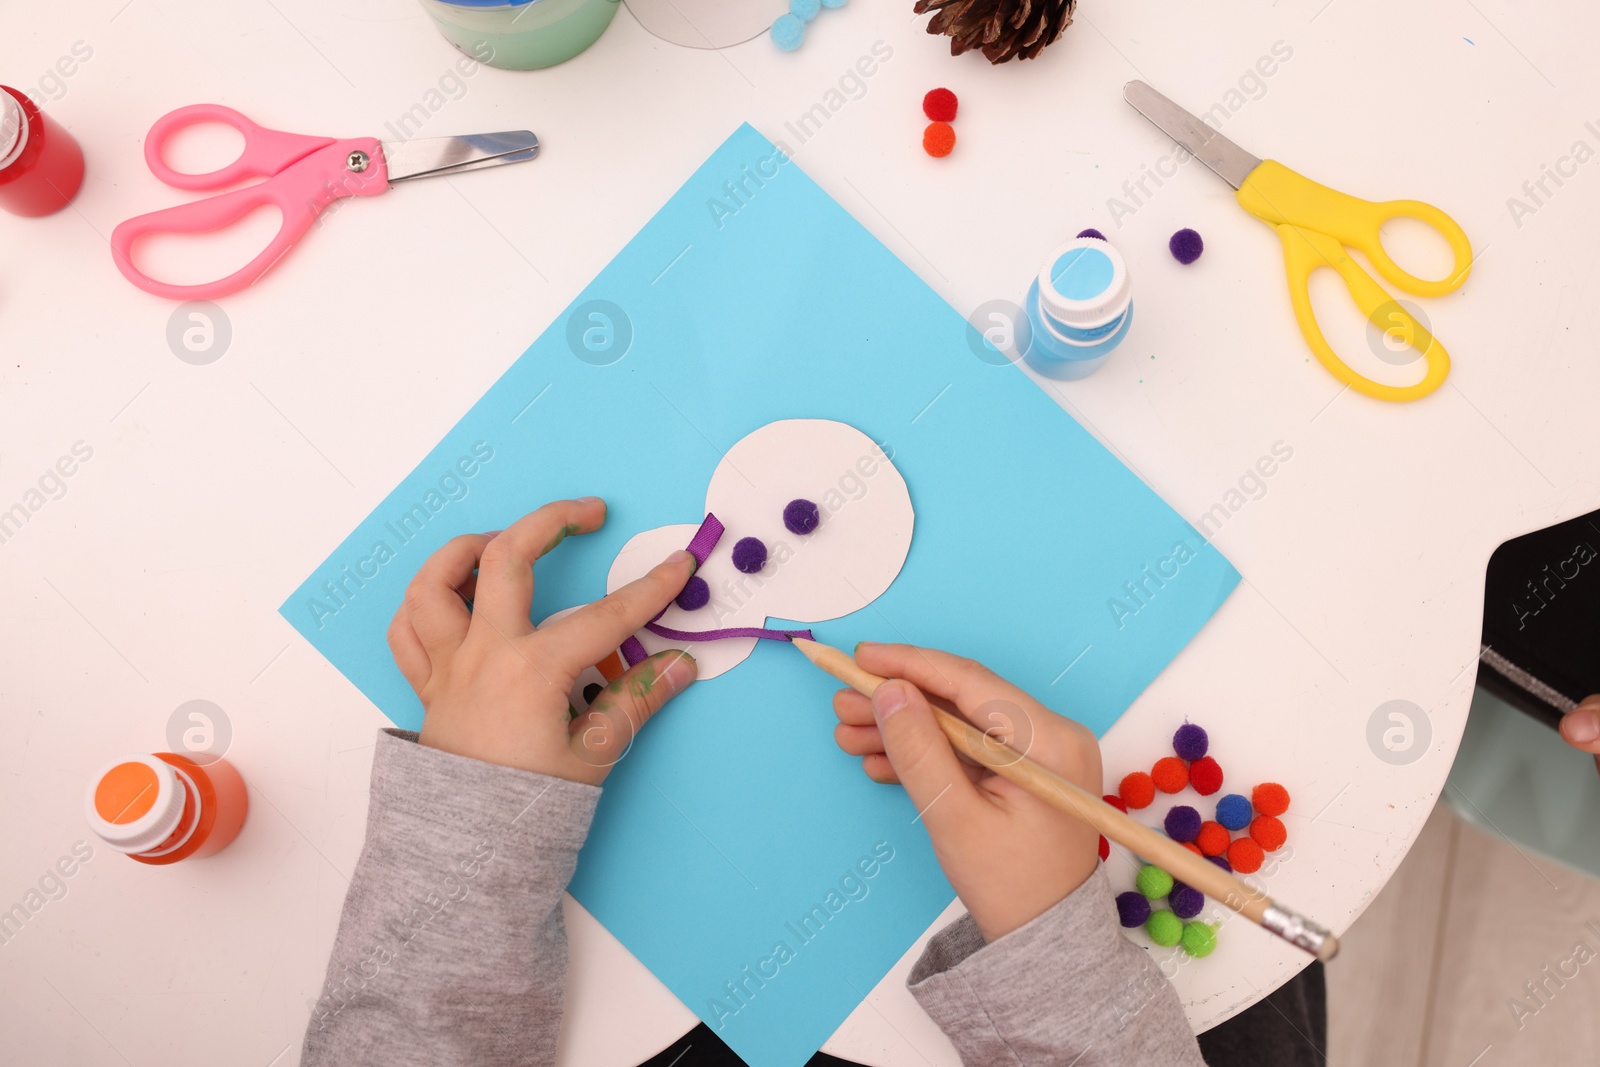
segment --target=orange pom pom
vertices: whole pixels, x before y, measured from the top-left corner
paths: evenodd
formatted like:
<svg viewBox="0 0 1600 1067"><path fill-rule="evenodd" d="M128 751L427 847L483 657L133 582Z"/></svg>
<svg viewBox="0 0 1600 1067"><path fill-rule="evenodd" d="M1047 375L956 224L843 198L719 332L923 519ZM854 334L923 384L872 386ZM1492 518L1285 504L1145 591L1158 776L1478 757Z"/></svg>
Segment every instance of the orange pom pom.
<svg viewBox="0 0 1600 1067"><path fill-rule="evenodd" d="M1110 847L1109 842L1103 835L1099 837L1098 849L1100 861L1104 861L1108 859L1110 854Z"/></svg>
<svg viewBox="0 0 1600 1067"><path fill-rule="evenodd" d="M930 156L941 158L950 155L956 142L955 132L949 123L940 121L930 123L926 128L923 137L923 148Z"/></svg>
<svg viewBox="0 0 1600 1067"><path fill-rule="evenodd" d="M1155 787L1150 775L1140 772L1133 772L1123 778L1119 786L1119 795L1129 808L1142 809L1148 806L1154 799Z"/></svg>
<svg viewBox="0 0 1600 1067"><path fill-rule="evenodd" d="M1127 806L1119 796L1107 794L1101 798L1113 807L1126 814L1128 809Z"/></svg>
<svg viewBox="0 0 1600 1067"><path fill-rule="evenodd" d="M1264 860L1264 854L1261 846L1254 840L1248 837L1241 837L1231 842L1227 849L1227 860L1235 872L1244 873L1252 873L1260 869Z"/></svg>
<svg viewBox="0 0 1600 1067"><path fill-rule="evenodd" d="M1204 856L1221 856L1229 847L1230 835L1226 828L1214 821L1206 821L1202 825L1194 842Z"/></svg>
<svg viewBox="0 0 1600 1067"><path fill-rule="evenodd" d="M1253 820L1249 829L1250 837L1267 852L1272 852L1282 847L1287 838L1286 828L1279 818L1268 815L1260 815Z"/></svg>
<svg viewBox="0 0 1600 1067"><path fill-rule="evenodd" d="M1286 812L1290 802L1288 791L1280 784L1268 782L1256 786L1252 794L1252 805L1260 815L1279 816Z"/></svg>
<svg viewBox="0 0 1600 1067"><path fill-rule="evenodd" d="M1155 763L1150 776L1156 787L1165 793L1171 794L1179 792L1188 785L1188 769L1186 764L1176 756L1161 758Z"/></svg>
<svg viewBox="0 0 1600 1067"><path fill-rule="evenodd" d="M1204 856L1204 854L1198 846L1192 842L1182 842L1183 847L1189 850L1198 856Z"/></svg>

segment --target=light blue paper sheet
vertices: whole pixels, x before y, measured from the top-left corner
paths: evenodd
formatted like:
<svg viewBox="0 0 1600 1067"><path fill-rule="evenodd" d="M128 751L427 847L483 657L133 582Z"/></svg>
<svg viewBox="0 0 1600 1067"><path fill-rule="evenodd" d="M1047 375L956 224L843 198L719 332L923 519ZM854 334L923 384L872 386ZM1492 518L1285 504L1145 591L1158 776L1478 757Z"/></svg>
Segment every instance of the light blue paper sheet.
<svg viewBox="0 0 1600 1067"><path fill-rule="evenodd" d="M546 500L596 493L612 504L604 531L565 542L539 570L534 618L601 596L610 561L631 534L663 524L699 522L708 478L722 451L763 423L793 417L838 419L885 443L913 496L917 529L907 563L887 593L865 610L815 627L819 638L848 648L864 637L943 646L983 660L1051 706L1102 733L1214 612L1239 579L1225 559L1018 370L975 358L963 319L754 129L744 125L725 142L575 301L575 309L601 299L624 309L632 334L625 357L607 366L577 358L569 335L604 349L606 322L565 312L280 609L286 618L399 726L418 727L422 710L386 652L385 629L409 579L431 551L455 533L499 528ZM740 668L691 688L649 726L610 777L571 893L753 1067L798 1067L813 1053L953 897L903 791L874 785L832 743L831 682L788 647L764 642Z"/></svg>

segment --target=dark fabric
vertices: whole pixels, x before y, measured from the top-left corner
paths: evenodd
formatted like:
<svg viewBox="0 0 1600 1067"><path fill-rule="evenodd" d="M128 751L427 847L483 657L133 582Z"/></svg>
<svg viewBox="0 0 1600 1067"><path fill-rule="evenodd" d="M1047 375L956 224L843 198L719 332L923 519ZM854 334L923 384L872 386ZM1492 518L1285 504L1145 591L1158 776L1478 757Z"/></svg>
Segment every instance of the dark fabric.
<svg viewBox="0 0 1600 1067"><path fill-rule="evenodd" d="M1198 1043L1208 1067L1326 1067L1327 1023L1325 972L1321 963L1315 960L1296 977L1250 1008L1199 1036Z"/></svg>
<svg viewBox="0 0 1600 1067"><path fill-rule="evenodd" d="M1325 974L1321 962L1314 961L1296 977L1258 1003L1228 1021L1199 1036L1198 1041L1207 1067L1326 1067L1327 1022ZM640 1067L745 1067L744 1063L703 1023ZM858 1067L855 1063L818 1052L806 1067Z"/></svg>
<svg viewBox="0 0 1600 1067"><path fill-rule="evenodd" d="M703 1023L702 1023L659 1054L645 1062L641 1067L746 1067L745 1063ZM843 1060L818 1052L807 1063L807 1067L861 1067L852 1061Z"/></svg>
<svg viewBox="0 0 1600 1067"><path fill-rule="evenodd" d="M1600 690L1600 533L1600 510L1506 542L1495 551L1487 568L1482 642L1487 649L1478 670L1478 685L1552 726L1568 708L1551 691L1574 702Z"/></svg>

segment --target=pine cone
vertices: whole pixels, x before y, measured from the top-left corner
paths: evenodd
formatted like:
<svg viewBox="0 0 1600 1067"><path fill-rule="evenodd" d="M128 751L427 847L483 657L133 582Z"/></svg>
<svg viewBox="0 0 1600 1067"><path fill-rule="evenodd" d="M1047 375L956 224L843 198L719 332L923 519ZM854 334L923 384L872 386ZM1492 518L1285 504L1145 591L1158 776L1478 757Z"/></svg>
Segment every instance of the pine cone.
<svg viewBox="0 0 1600 1067"><path fill-rule="evenodd" d="M926 27L929 34L947 34L952 38L951 53L957 55L978 47L992 64L999 64L1014 58L1031 59L1056 40L1071 22L1077 0L915 0L914 13L936 12Z"/></svg>

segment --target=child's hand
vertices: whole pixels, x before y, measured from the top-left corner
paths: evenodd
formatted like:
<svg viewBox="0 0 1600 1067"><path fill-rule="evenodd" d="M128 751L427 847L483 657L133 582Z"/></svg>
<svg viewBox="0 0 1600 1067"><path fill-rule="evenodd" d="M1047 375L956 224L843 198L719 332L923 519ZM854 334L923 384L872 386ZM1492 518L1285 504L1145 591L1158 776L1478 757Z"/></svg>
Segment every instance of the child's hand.
<svg viewBox="0 0 1600 1067"><path fill-rule="evenodd" d="M1559 725L1559 731L1564 740L1573 747L1595 755L1596 767L1600 770L1600 694L1595 694L1587 697L1563 717Z"/></svg>
<svg viewBox="0 0 1600 1067"><path fill-rule="evenodd" d="M660 611L680 592L696 567L693 555L677 550L645 576L537 632L530 621L535 560L554 549L568 534L593 532L605 521L605 503L593 497L550 503L496 534L472 534L455 537L426 561L412 581L388 631L389 644L399 668L420 697L426 712L419 743L480 760L597 785L627 750L642 723L696 678L697 664L687 653L671 649L642 661L606 688L583 715L570 719L569 691L581 671L604 658Z"/></svg>
<svg viewBox="0 0 1600 1067"><path fill-rule="evenodd" d="M1086 728L1054 713L981 665L946 653L904 645L862 643L854 657L865 670L890 678L871 699L847 689L833 698L840 724L835 730L836 741L845 752L863 757L863 769L875 782L902 782L931 836L941 867L989 943L1040 915L1083 883L1098 864L1098 831L1042 802L1016 785L958 757L936 723L925 693L946 709L956 709L974 725L1097 796L1102 794L1101 757L1095 737Z"/></svg>

